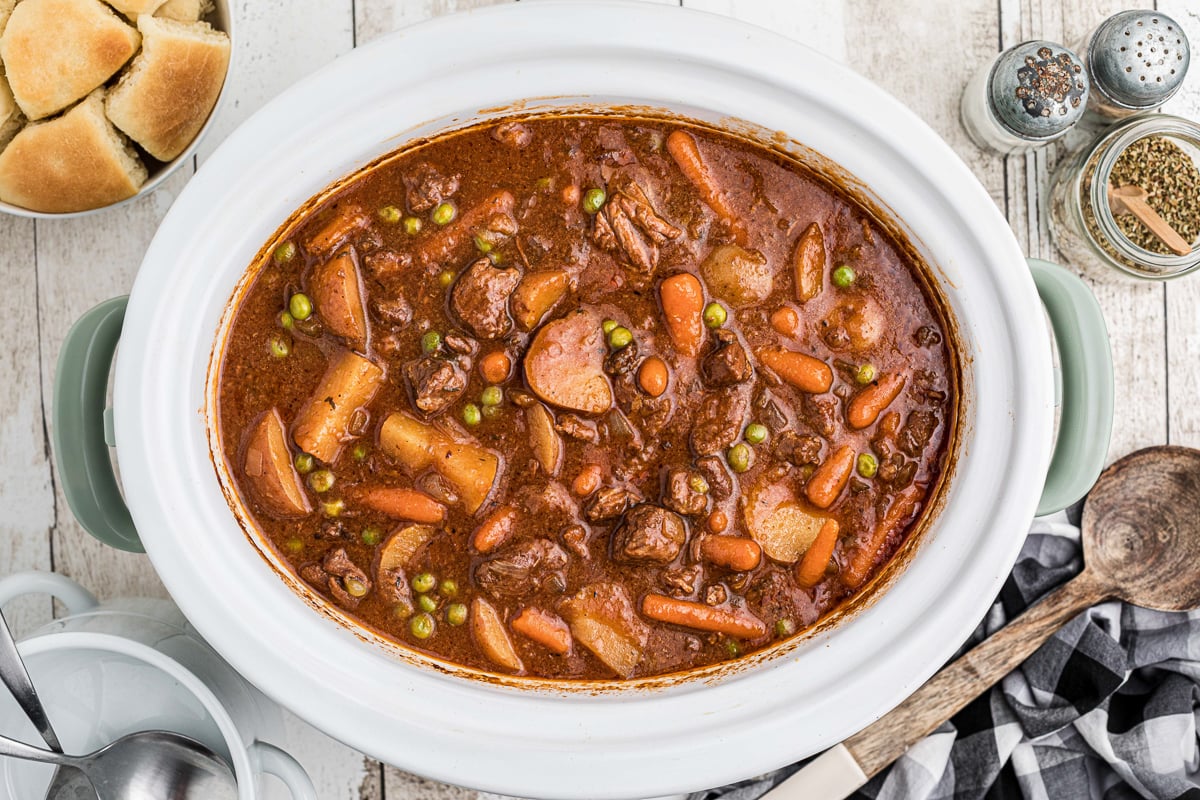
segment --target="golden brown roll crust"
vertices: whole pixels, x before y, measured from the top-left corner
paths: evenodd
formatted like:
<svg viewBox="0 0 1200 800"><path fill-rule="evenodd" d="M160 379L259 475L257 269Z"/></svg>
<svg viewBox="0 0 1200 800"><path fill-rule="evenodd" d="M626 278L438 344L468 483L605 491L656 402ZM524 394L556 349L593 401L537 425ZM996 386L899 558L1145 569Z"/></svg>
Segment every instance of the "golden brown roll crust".
<svg viewBox="0 0 1200 800"><path fill-rule="evenodd" d="M230 55L230 42L226 35L203 22L185 23L143 15L137 19L143 39L143 49L108 97L106 108L109 119L158 160L169 161L181 154L196 137L215 105L224 82Z"/></svg>
<svg viewBox="0 0 1200 800"><path fill-rule="evenodd" d="M106 119L103 112L103 90L97 90L68 112L50 121L31 124L19 133L0 154L0 200L33 210L50 213L67 213L95 208L118 202L134 195L145 181L147 171L124 138Z"/></svg>
<svg viewBox="0 0 1200 800"><path fill-rule="evenodd" d="M154 16L185 22L195 22L213 10L212 0L167 0L154 12Z"/></svg>
<svg viewBox="0 0 1200 800"><path fill-rule="evenodd" d="M17 0L0 0L0 33L2 33L11 14L16 4Z"/></svg>
<svg viewBox="0 0 1200 800"><path fill-rule="evenodd" d="M103 84L137 52L140 35L99 0L24 0L15 7L0 39L0 52L16 102L31 120L40 119L60 111Z"/></svg>
<svg viewBox="0 0 1200 800"><path fill-rule="evenodd" d="M2 150L21 128L26 120L17 106L7 83L2 66L0 66L0 150Z"/></svg>

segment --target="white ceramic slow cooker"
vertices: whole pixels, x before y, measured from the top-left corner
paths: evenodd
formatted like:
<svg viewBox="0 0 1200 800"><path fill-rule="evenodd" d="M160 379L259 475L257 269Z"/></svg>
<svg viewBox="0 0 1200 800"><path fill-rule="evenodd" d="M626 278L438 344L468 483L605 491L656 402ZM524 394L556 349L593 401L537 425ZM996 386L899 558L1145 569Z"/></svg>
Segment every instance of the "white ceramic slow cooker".
<svg viewBox="0 0 1200 800"><path fill-rule="evenodd" d="M120 303L102 307L81 324L60 365L55 431L60 466L78 515L89 529L121 546L138 547L106 461L87 446L102 439L103 388L96 385L121 330L115 377L115 442L128 507L146 550L179 606L214 648L264 692L324 731L373 757L440 780L523 797L632 798L710 787L769 770L832 745L894 706L946 661L982 617L1011 567L1044 488L1054 449L1055 382L1051 344L1034 280L1006 223L983 188L941 139L902 105L848 69L770 32L700 13L649 5L537 3L494 8L426 22L356 50L279 96L229 136L176 201L145 257L122 323ZM734 669L676 680L582 688L525 681L473 679L468 669L433 667L315 609L276 573L281 562L261 552L225 503L211 451L209 361L233 288L260 248L295 209L323 188L405 142L508 112L615 105L656 108L766 137L780 130L801 159L818 153L899 225L927 260L953 311L961 336L964 414L953 473L915 555L886 592L850 618ZM1064 400L1057 460L1078 470L1054 469L1043 511L1078 497L1099 471L1111 421L1111 369L1098 308L1080 282L1047 264L1037 272L1063 356Z"/></svg>

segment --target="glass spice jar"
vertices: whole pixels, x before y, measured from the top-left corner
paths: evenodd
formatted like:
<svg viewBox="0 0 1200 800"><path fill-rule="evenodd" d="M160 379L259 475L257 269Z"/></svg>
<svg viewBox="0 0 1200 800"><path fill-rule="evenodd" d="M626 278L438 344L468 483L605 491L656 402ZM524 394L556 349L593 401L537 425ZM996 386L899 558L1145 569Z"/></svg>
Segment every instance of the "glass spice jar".
<svg viewBox="0 0 1200 800"><path fill-rule="evenodd" d="M1182 276L1200 268L1200 248L1195 244L1200 227L1200 124L1182 118L1161 114L1147 114L1128 118L1061 159L1050 181L1049 228L1055 245L1070 260L1082 268L1099 264L1136 278L1159 280ZM1113 181L1122 185L1135 184L1151 192L1147 202L1191 244L1191 251L1181 256L1170 251L1130 214L1115 215L1108 199L1108 187Z"/></svg>

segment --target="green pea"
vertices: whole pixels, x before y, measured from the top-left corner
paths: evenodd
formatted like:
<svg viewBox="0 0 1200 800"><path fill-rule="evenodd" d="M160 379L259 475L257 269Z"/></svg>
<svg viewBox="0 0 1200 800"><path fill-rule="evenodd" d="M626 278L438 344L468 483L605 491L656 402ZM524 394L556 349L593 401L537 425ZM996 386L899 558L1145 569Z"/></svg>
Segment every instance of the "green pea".
<svg viewBox="0 0 1200 800"><path fill-rule="evenodd" d="M286 241L279 244L275 249L273 253L273 258L276 263L282 265L291 262L295 257L297 253L297 247L292 241Z"/></svg>
<svg viewBox="0 0 1200 800"><path fill-rule="evenodd" d="M436 351L440 348L442 341L441 334L436 331L428 331L422 337L421 344L423 353L432 353Z"/></svg>
<svg viewBox="0 0 1200 800"><path fill-rule="evenodd" d="M621 326L617 326L608 333L608 343L612 349L620 349L630 344L633 340L633 334L628 328Z"/></svg>
<svg viewBox="0 0 1200 800"><path fill-rule="evenodd" d="M406 234L411 235L416 235L422 230L422 220L414 216L410 216L403 219L403 228Z"/></svg>
<svg viewBox="0 0 1200 800"><path fill-rule="evenodd" d="M599 188L591 188L586 191L583 197L583 208L587 214L596 214L602 208L606 200L606 194L604 190Z"/></svg>
<svg viewBox="0 0 1200 800"><path fill-rule="evenodd" d="M296 455L294 459L294 464L297 470L301 474L308 474L315 468L315 458L310 454L301 452Z"/></svg>
<svg viewBox="0 0 1200 800"><path fill-rule="evenodd" d="M449 598L455 597L458 592L458 585L456 581L452 579L447 579L442 581L439 587L439 593L443 596Z"/></svg>
<svg viewBox="0 0 1200 800"><path fill-rule="evenodd" d="M437 609L437 601L433 598L426 594L422 594L417 597L417 605L423 612L431 613Z"/></svg>
<svg viewBox="0 0 1200 800"><path fill-rule="evenodd" d="M286 336L279 335L271 336L270 345L270 350L273 356L277 358L285 358L291 353L291 344Z"/></svg>
<svg viewBox="0 0 1200 800"><path fill-rule="evenodd" d="M497 265L501 264L504 260L503 255L498 251L494 250L486 254L489 259L493 265Z"/></svg>
<svg viewBox="0 0 1200 800"><path fill-rule="evenodd" d="M303 541L298 538L294 537L288 539L285 543L285 548L290 554L297 555L303 551L305 546Z"/></svg>
<svg viewBox="0 0 1200 800"><path fill-rule="evenodd" d="M719 328L723 326L727 320L728 315L726 310L720 303L712 302L705 307L703 314L704 321L706 326L713 329Z"/></svg>
<svg viewBox="0 0 1200 800"><path fill-rule="evenodd" d="M501 406L497 405L498 406L485 406L481 409L481 413L484 419L490 420L499 416L503 410Z"/></svg>
<svg viewBox="0 0 1200 800"><path fill-rule="evenodd" d="M857 276L855 270L848 266L843 265L836 268L832 274L832 280L835 285L841 288L846 288L852 285L855 281Z"/></svg>
<svg viewBox="0 0 1200 800"><path fill-rule="evenodd" d="M432 214L432 219L435 224L442 225L448 224L456 218L457 212L456 208L451 202L441 202L434 210Z"/></svg>
<svg viewBox="0 0 1200 800"><path fill-rule="evenodd" d="M476 405L472 403L467 403L462 410L462 418L464 423L469 426L475 426L480 424L482 420L482 416L480 408Z"/></svg>
<svg viewBox="0 0 1200 800"><path fill-rule="evenodd" d="M378 214L381 221L390 224L394 224L400 221L402 217L400 209L392 205L388 205L379 209Z"/></svg>
<svg viewBox="0 0 1200 800"><path fill-rule="evenodd" d="M364 597L368 593L368 588L365 583L354 577L346 577L342 582L347 593L353 597L358 598Z"/></svg>
<svg viewBox="0 0 1200 800"><path fill-rule="evenodd" d="M741 654L741 648L738 642L733 639L726 639L724 642L724 647L730 658L738 658Z"/></svg>
<svg viewBox="0 0 1200 800"><path fill-rule="evenodd" d="M545 176L538 178L535 182L535 187L539 190L544 191L551 188L552 182L550 176Z"/></svg>
<svg viewBox="0 0 1200 800"><path fill-rule="evenodd" d="M437 583L436 577L432 573L424 572L415 576L412 581L412 588L419 593L426 593L433 590Z"/></svg>
<svg viewBox="0 0 1200 800"><path fill-rule="evenodd" d="M744 435L745 441L751 444L759 444L766 440L769 432L765 425L758 423L752 423L747 427Z"/></svg>
<svg viewBox="0 0 1200 800"><path fill-rule="evenodd" d="M362 461L366 459L369 454L369 447L365 442L357 442L352 450L352 457L357 461Z"/></svg>
<svg viewBox="0 0 1200 800"><path fill-rule="evenodd" d="M339 498L332 501L322 503L322 510L325 515L329 517L338 517L345 510L345 502Z"/></svg>
<svg viewBox="0 0 1200 800"><path fill-rule="evenodd" d="M782 637L790 636L796 632L796 626L794 621L789 618L780 618L775 624L775 632L777 636Z"/></svg>
<svg viewBox="0 0 1200 800"><path fill-rule="evenodd" d="M481 394L481 402L485 407L498 406L503 402L503 390L498 386L493 385L485 388Z"/></svg>
<svg viewBox="0 0 1200 800"><path fill-rule="evenodd" d="M296 293L290 297L288 310L294 319L302 321L308 319L311 315L313 310L313 306L309 297L302 293Z"/></svg>
<svg viewBox="0 0 1200 800"><path fill-rule="evenodd" d="M365 545L372 546L379 544L382 539L382 533L380 529L374 526L366 526L361 533L361 539Z"/></svg>
<svg viewBox="0 0 1200 800"><path fill-rule="evenodd" d="M875 456L869 453L861 453L857 459L857 471L863 478L871 478L875 476L878 470L878 462Z"/></svg>
<svg viewBox="0 0 1200 800"><path fill-rule="evenodd" d="M493 244L486 239L481 235L477 234L474 237L474 242L476 247L481 253L486 254L490 253L493 248Z"/></svg>
<svg viewBox="0 0 1200 800"><path fill-rule="evenodd" d="M734 472L741 473L745 472L751 467L752 451L750 447L744 443L737 443L727 451L727 460L731 468Z"/></svg>
<svg viewBox="0 0 1200 800"><path fill-rule="evenodd" d="M333 488L335 482L335 478L332 472L328 470L323 469L313 472L309 477L309 483L314 492L323 493Z"/></svg>
<svg viewBox="0 0 1200 800"><path fill-rule="evenodd" d="M607 319L602 322L602 331L606 336L619 326L619 323L615 320Z"/></svg>
<svg viewBox="0 0 1200 800"><path fill-rule="evenodd" d="M392 612L395 617L399 619L407 619L412 616L415 610L411 603L404 601L399 601L393 607Z"/></svg>
<svg viewBox="0 0 1200 800"><path fill-rule="evenodd" d="M698 473L690 476L689 481L689 487L695 492L701 494L707 494L710 488L708 483L704 477Z"/></svg>
<svg viewBox="0 0 1200 800"><path fill-rule="evenodd" d="M447 289L454 281L456 276L454 272L450 270L445 270L439 273L438 279L439 285Z"/></svg>
<svg viewBox="0 0 1200 800"><path fill-rule="evenodd" d="M876 369L872 363L864 363L855 370L854 378L857 384L864 385L869 384L875 380L876 376Z"/></svg>
<svg viewBox="0 0 1200 800"><path fill-rule="evenodd" d="M460 626L466 622L468 610L466 605L461 603L453 603L448 606L446 610L446 619L447 623L453 626Z"/></svg>
<svg viewBox="0 0 1200 800"><path fill-rule="evenodd" d="M434 618L428 613L423 612L412 617L409 625L411 634L416 638L422 640L427 639L434 634L436 624Z"/></svg>
<svg viewBox="0 0 1200 800"><path fill-rule="evenodd" d="M281 327L288 331L294 328L294 319L288 311L283 311L279 316L278 320Z"/></svg>

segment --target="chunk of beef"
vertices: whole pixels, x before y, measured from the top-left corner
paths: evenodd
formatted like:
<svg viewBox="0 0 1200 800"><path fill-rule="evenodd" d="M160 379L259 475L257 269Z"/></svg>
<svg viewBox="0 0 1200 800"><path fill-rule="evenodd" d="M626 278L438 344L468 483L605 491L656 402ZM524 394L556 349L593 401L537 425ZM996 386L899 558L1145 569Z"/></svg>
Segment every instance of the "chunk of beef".
<svg viewBox="0 0 1200 800"><path fill-rule="evenodd" d="M696 421L690 435L690 445L697 455L712 455L720 452L734 443L741 436L749 406L749 390L745 385L706 392L699 405Z"/></svg>
<svg viewBox="0 0 1200 800"><path fill-rule="evenodd" d="M635 493L625 488L613 487L605 487L597 491L591 498L584 509L584 515L590 522L600 522L613 519L621 515L640 499Z"/></svg>
<svg viewBox="0 0 1200 800"><path fill-rule="evenodd" d="M773 441L772 450L775 456L784 460L797 467L808 465L818 465L821 461L820 455L822 450L823 444L819 437L809 434L800 434L790 430L785 430L776 436Z"/></svg>
<svg viewBox="0 0 1200 800"><path fill-rule="evenodd" d="M789 428L789 421L779 402L768 389L762 388L755 396L752 404L755 411L755 417L773 431L784 431Z"/></svg>
<svg viewBox="0 0 1200 800"><path fill-rule="evenodd" d="M675 466L668 471L662 496L663 505L675 512L685 515L696 515L706 512L708 505L708 482L699 471ZM698 492L697 485L704 490Z"/></svg>
<svg viewBox="0 0 1200 800"><path fill-rule="evenodd" d="M791 620L793 630L800 630L814 623L819 615L819 608L806 592L795 592L795 585L786 573L771 571L751 583L746 592L746 599L753 612L762 619L769 621Z"/></svg>
<svg viewBox="0 0 1200 800"><path fill-rule="evenodd" d="M701 370L705 383L712 387L726 387L746 381L753 375L753 369L745 349L732 332L723 330L715 333L716 346L702 361Z"/></svg>
<svg viewBox="0 0 1200 800"><path fill-rule="evenodd" d="M577 440L597 443L599 439L596 423L571 414L564 413L559 415L555 428L558 432Z"/></svg>
<svg viewBox="0 0 1200 800"><path fill-rule="evenodd" d="M567 548L577 555L581 559L586 560L590 558L590 551L588 546L589 530L581 525L575 524L567 527L559 534Z"/></svg>
<svg viewBox="0 0 1200 800"><path fill-rule="evenodd" d="M683 519L673 512L655 505L643 504L631 509L612 535L611 543L613 560L624 563L668 564L677 557L687 539L687 530Z"/></svg>
<svg viewBox="0 0 1200 800"><path fill-rule="evenodd" d="M457 191L460 178L456 175L446 176L427 163L418 164L403 180L406 188L406 202L410 211L418 213L428 211L450 197Z"/></svg>
<svg viewBox="0 0 1200 800"><path fill-rule="evenodd" d="M532 139L533 135L528 126L519 122L505 122L493 128L490 134L493 139L503 144L519 149L526 147Z"/></svg>
<svg viewBox="0 0 1200 800"><path fill-rule="evenodd" d="M478 344L474 339L458 333L451 333L444 336L444 341L447 348L456 353L463 355L474 355L478 349Z"/></svg>
<svg viewBox="0 0 1200 800"><path fill-rule="evenodd" d="M938 418L933 412L926 410L915 410L909 414L907 421L900 433L898 443L900 450L914 458L919 458L927 445L938 425Z"/></svg>
<svg viewBox="0 0 1200 800"><path fill-rule="evenodd" d="M615 376L631 373L637 366L639 362L639 356L637 343L635 339L628 344L610 353L605 359L603 368L607 374Z"/></svg>
<svg viewBox="0 0 1200 800"><path fill-rule="evenodd" d="M644 278L648 278L656 269L659 258L658 246L681 235L682 231L658 215L642 188L634 180L617 178L610 186L610 195L606 203L596 216L593 239L603 250L620 251L624 258Z"/></svg>
<svg viewBox="0 0 1200 800"><path fill-rule="evenodd" d="M568 563L568 555L559 545L547 539L540 538L520 541L505 548L494 556L479 563L474 572L475 582L486 592L496 598L516 598L532 594L545 589L561 592L566 588L565 569Z"/></svg>
<svg viewBox="0 0 1200 800"><path fill-rule="evenodd" d="M468 329L478 337L486 339L500 338L513 327L507 308L508 299L522 277L520 271L515 269L499 269L486 257L475 260L457 280L451 292L450 302L451 308Z"/></svg>
<svg viewBox="0 0 1200 800"><path fill-rule="evenodd" d="M349 557L344 548L338 548L327 553L321 564L312 563L302 568L300 572L302 578L318 589L329 592L339 604L352 611L370 591L372 587L372 582L365 571L359 568Z"/></svg>
<svg viewBox="0 0 1200 800"><path fill-rule="evenodd" d="M821 397L807 393L802 393L801 414L804 421L814 430L826 439L830 438L835 434L838 411L838 401L833 398Z"/></svg>
<svg viewBox="0 0 1200 800"><path fill-rule="evenodd" d="M675 408L669 392L657 398L645 394L637 384L635 370L630 371L616 377L613 383L614 393L621 408L631 422L644 436L654 438L670 423Z"/></svg>
<svg viewBox="0 0 1200 800"><path fill-rule="evenodd" d="M696 465L709 485L709 494L717 501L724 501L733 495L734 489L734 483L732 475L724 459L716 454L697 459Z"/></svg>
<svg viewBox="0 0 1200 800"><path fill-rule="evenodd" d="M369 252L363 257L363 262L367 270L377 279L382 280L403 274L410 268L412 261L411 255L404 253L398 253L391 250L382 249Z"/></svg>
<svg viewBox="0 0 1200 800"><path fill-rule="evenodd" d="M416 408L424 414L430 416L441 412L458 399L467 386L468 378L464 370L454 361L447 360L432 354L428 354L408 362L403 365L403 373L408 385L410 395Z"/></svg>
<svg viewBox="0 0 1200 800"><path fill-rule="evenodd" d="M686 597L694 595L703 577L703 570L699 563L685 567L671 568L663 570L660 574L661 581L671 595L677 597Z"/></svg>
<svg viewBox="0 0 1200 800"><path fill-rule="evenodd" d="M380 322L393 328L403 328L411 322L412 316L412 308L403 296L396 293L389 293L389 296L374 298L369 304L372 315Z"/></svg>

